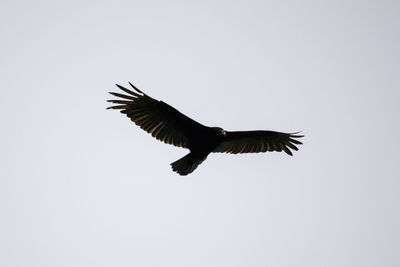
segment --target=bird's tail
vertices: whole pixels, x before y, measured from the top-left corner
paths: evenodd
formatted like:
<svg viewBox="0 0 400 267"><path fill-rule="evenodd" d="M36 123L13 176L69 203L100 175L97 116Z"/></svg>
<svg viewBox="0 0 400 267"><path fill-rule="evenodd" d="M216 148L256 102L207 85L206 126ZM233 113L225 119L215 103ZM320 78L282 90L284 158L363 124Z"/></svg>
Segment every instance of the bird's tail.
<svg viewBox="0 0 400 267"><path fill-rule="evenodd" d="M171 164L173 171L174 171L181 175L186 175L194 171L207 157L208 156L200 157L196 156L191 153L188 154L182 158L172 163Z"/></svg>

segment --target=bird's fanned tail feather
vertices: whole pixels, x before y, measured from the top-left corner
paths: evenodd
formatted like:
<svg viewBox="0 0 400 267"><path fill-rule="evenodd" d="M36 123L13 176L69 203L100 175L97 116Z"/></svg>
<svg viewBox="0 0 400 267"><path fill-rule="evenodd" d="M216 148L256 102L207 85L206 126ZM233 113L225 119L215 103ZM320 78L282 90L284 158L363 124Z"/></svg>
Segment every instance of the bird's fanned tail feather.
<svg viewBox="0 0 400 267"><path fill-rule="evenodd" d="M181 175L186 175L191 173L208 157L206 156L202 157L198 157L194 155L191 153L188 154L182 158L172 163L171 164L173 171L174 171Z"/></svg>

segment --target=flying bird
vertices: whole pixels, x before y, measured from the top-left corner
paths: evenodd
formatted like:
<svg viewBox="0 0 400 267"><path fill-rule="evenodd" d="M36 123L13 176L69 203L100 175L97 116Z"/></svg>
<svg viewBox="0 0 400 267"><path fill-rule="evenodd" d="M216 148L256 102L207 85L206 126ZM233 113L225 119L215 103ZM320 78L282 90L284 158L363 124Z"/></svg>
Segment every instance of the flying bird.
<svg viewBox="0 0 400 267"><path fill-rule="evenodd" d="M181 175L187 175L193 172L207 157L211 152L240 153L254 153L272 151L283 151L292 156L291 150L299 150L296 146L303 144L296 139L304 136L297 133L287 133L263 130L249 131L227 131L219 127L208 127L203 125L188 117L166 103L152 98L140 90L129 82L131 86L135 91L130 90L120 85L115 85L125 93L110 92L111 95L120 98L107 101L116 104L106 109L115 109L128 116L134 123L157 139L168 144L189 149L190 151L187 155L171 164L173 170Z"/></svg>

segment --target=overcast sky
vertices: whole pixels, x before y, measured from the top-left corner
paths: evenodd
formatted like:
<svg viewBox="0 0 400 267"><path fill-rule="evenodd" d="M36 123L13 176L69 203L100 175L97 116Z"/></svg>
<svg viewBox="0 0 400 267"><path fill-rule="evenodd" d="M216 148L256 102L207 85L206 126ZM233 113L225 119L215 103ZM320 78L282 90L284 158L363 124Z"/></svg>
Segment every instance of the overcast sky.
<svg viewBox="0 0 400 267"><path fill-rule="evenodd" d="M400 168L399 164L400 34L400 5L398 1L0 1L0 77L1 81L0 116L0 266L175 266L333 266L400 266ZM291 132L302 130L305 135L303 146L291 158L282 152L236 155L213 154L189 176L181 177L172 171L169 164L185 155L186 150L161 143L140 129L119 112L106 110L109 91L116 90L115 83L126 85L129 80L150 96L164 101L205 125L222 127L227 130L248 130L261 129Z"/></svg>

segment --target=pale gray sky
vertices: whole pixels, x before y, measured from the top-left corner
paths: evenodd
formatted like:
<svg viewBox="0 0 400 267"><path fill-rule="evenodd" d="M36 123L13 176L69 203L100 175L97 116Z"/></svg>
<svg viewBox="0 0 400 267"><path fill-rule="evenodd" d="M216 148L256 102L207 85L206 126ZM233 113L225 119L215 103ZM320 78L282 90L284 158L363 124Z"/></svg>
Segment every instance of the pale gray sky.
<svg viewBox="0 0 400 267"><path fill-rule="evenodd" d="M392 1L1 1L0 6L0 77L2 84L0 103L0 266L260 266L363 266L400 266L400 171L398 151L400 78L400 3ZM304 144L292 158L282 153L237 155L213 154L189 177L181 177L172 171L169 164L186 154L186 150L166 145L154 139L116 111L106 110L109 91L116 90L114 83L126 84L131 81L152 97L163 100L201 123L231 130L267 129L289 132L304 130Z"/></svg>

